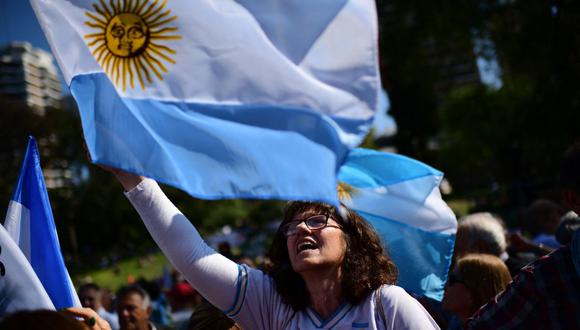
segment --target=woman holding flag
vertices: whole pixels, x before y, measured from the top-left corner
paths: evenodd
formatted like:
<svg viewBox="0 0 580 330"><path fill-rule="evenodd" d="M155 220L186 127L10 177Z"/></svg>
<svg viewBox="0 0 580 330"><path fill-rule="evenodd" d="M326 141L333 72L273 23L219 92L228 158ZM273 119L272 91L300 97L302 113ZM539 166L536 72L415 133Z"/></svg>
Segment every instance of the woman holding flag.
<svg viewBox="0 0 580 330"><path fill-rule="evenodd" d="M361 217L343 206L338 209L330 205L314 202L290 202L285 209L283 221L275 237L270 252L274 267L265 274L259 270L236 264L208 247L190 221L169 201L155 181L114 169L108 169L115 174L125 189L125 193L140 215L151 235L174 265L202 295L245 329L349 328L382 329L438 329L437 325L420 304L401 288L394 285L397 277L396 265L385 255L377 235Z"/></svg>

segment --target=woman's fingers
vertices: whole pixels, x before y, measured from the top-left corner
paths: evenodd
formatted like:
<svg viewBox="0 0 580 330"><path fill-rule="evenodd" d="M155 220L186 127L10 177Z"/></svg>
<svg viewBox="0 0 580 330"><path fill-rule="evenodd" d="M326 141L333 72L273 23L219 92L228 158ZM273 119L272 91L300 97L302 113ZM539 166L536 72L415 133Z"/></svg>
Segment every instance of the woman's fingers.
<svg viewBox="0 0 580 330"><path fill-rule="evenodd" d="M89 308L83 308L71 307L62 311L76 317L82 318L83 322L88 325L90 329L97 330L111 330L111 328L107 321L103 319L93 310Z"/></svg>

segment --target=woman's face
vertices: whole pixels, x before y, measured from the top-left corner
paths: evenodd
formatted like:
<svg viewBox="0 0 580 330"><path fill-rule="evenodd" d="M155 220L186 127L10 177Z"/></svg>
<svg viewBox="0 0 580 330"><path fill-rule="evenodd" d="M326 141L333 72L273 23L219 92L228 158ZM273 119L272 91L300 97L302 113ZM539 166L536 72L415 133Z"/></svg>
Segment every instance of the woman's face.
<svg viewBox="0 0 580 330"><path fill-rule="evenodd" d="M287 247L290 261L294 270L299 274L305 272L316 270L323 270L338 267L342 264L345 256L347 244L342 230L339 223L331 217L328 218L327 226L323 228L313 230L308 228L305 222L300 222L296 228L296 233L287 237ZM300 221L319 214L313 211L307 211L294 216L294 221Z"/></svg>
<svg viewBox="0 0 580 330"><path fill-rule="evenodd" d="M451 273L445 288L442 304L443 309L461 318L465 318L471 316L473 307L472 308L473 303L472 296L469 290L463 282Z"/></svg>

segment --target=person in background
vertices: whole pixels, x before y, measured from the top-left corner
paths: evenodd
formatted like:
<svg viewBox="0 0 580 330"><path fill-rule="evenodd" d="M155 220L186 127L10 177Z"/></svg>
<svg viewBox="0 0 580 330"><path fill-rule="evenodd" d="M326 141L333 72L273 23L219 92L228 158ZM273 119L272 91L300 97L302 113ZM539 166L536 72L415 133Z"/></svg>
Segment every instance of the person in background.
<svg viewBox="0 0 580 330"><path fill-rule="evenodd" d="M137 285L145 290L149 294L151 305L152 313L151 311L150 321L157 325L170 326L171 324L171 309L168 301L162 291L161 286L158 282L153 281L149 281L142 277L137 280Z"/></svg>
<svg viewBox="0 0 580 330"><path fill-rule="evenodd" d="M115 318L117 317L116 310L115 306L114 305L115 299L114 294L110 289L106 288L101 288L101 300L102 306L106 311L115 316Z"/></svg>
<svg viewBox="0 0 580 330"><path fill-rule="evenodd" d="M561 246L555 238L555 234L563 214L563 208L558 204L546 199L538 199L529 206L525 213L525 224L528 231L532 236L531 242L540 246L546 246L552 249L556 249Z"/></svg>
<svg viewBox="0 0 580 330"><path fill-rule="evenodd" d="M496 329L580 329L580 239L579 222L574 214L570 214L570 218L562 222L557 232L557 237L570 239L570 242L560 241L564 246L523 268L505 290L481 308L467 324L467 329L481 330ZM562 164L560 176L561 181L563 204L576 214L580 213L580 142L577 142L566 151Z"/></svg>
<svg viewBox="0 0 580 330"><path fill-rule="evenodd" d="M505 264L498 257L487 254L469 254L460 258L453 269L449 274L442 302L443 309L453 314L455 318L449 324L448 329L462 329L466 321L470 317L489 300L500 292L503 291L512 278Z"/></svg>
<svg viewBox="0 0 580 330"><path fill-rule="evenodd" d="M490 213L484 212L471 214L459 219L454 252L454 258L456 259L470 253L477 253L490 254L498 257L505 263L513 277L523 267L536 259L536 255L532 254L520 254L520 252L533 252L542 255L550 252L551 249L539 246L526 239L520 234L515 233L510 236L510 249L513 253L509 255L507 251L508 245L508 241L506 237L507 232L504 223L502 219Z"/></svg>
<svg viewBox="0 0 580 330"><path fill-rule="evenodd" d="M508 256L506 252L507 245L505 228L501 219L487 212L481 212L468 215L459 219L454 250L454 259L462 258L465 254L476 253L490 254L498 257L503 260L507 260Z"/></svg>
<svg viewBox="0 0 580 330"><path fill-rule="evenodd" d="M487 254L499 258L507 265L511 265L516 272L528 262L515 262L509 256L506 251L507 246L506 231L503 222L499 217L487 212L478 212L470 214L459 219L454 249L452 269L457 261L469 254ZM416 298L419 300L442 329L455 328L461 324L457 318L451 313L443 309L442 302L423 296ZM448 278L447 283L451 284L453 280L451 274ZM511 274L511 267L508 267ZM458 285L453 288L460 287Z"/></svg>
<svg viewBox="0 0 580 330"><path fill-rule="evenodd" d="M159 330L166 329L164 326L156 325L149 320L152 312L150 298L146 291L140 287L135 285L121 287L117 292L117 310L120 328L122 330Z"/></svg>
<svg viewBox="0 0 580 330"><path fill-rule="evenodd" d="M78 294L82 307L89 308L97 312L100 317L107 321L113 330L119 329L119 325L117 315L109 312L103 307L102 302L102 291L100 287L96 284L92 283L88 283L81 286L78 290Z"/></svg>
<svg viewBox="0 0 580 330"><path fill-rule="evenodd" d="M188 321L192 313L198 305L202 303L203 299L195 289L188 283L183 275L177 271L174 271L172 275L173 281L173 286L170 290L166 292L170 304L172 324L178 328L182 325L187 324Z"/></svg>
<svg viewBox="0 0 580 330"><path fill-rule="evenodd" d="M229 318L220 310L206 301L196 307L190 318L186 330L238 330L242 328Z"/></svg>

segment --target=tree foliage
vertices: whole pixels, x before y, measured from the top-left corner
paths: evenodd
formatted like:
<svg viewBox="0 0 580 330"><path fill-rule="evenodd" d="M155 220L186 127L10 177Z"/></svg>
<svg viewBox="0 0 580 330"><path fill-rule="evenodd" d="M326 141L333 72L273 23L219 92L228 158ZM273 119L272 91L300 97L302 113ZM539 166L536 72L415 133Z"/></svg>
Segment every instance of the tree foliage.
<svg viewBox="0 0 580 330"><path fill-rule="evenodd" d="M562 151L577 138L580 121L580 91L577 87L580 80L580 2L570 0L558 1L482 0L430 2L389 0L378 2L380 24L382 29L381 48L384 82L391 99L393 115L398 124L399 134L395 142L401 152L428 162L443 170L459 193L467 194L498 186L531 190L555 186ZM478 58L497 60L501 69L502 88L494 89L479 84L449 85L443 91L439 88L449 68L442 60L456 57L471 52L473 62ZM429 142L434 142L435 148L429 148ZM429 46L435 44L436 52Z"/></svg>

